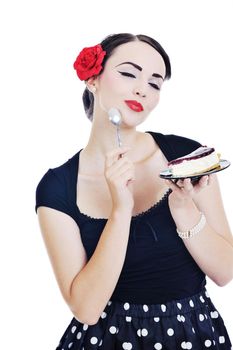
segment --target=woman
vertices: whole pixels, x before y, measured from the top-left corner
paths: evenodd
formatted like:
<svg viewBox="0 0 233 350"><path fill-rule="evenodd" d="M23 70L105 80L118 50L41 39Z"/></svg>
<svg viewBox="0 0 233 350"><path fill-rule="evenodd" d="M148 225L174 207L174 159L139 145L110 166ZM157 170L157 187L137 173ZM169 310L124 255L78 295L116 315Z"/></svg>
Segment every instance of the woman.
<svg viewBox="0 0 233 350"><path fill-rule="evenodd" d="M144 121L159 102L161 88L165 80L171 77L170 59L160 44L150 37L124 33L108 36L98 45L83 49L73 64L78 77L86 83L83 99L87 115L92 122L92 128L87 145L62 165L48 170L38 185L36 193L36 208L42 233L60 290L74 316L61 339L57 349L128 349L231 349L231 344L223 320L213 304L205 287L207 274L218 286L226 285L233 277L233 240L223 207L216 174L201 177L198 183L194 185L187 179L175 183L160 178L159 173L166 168L169 160L189 153L201 145L198 141L175 135L165 135L155 132L139 132L135 128ZM122 118L120 131L123 147L116 147L116 128L109 120L108 112L111 107L118 108ZM193 229L195 236L185 240L181 233Z"/></svg>

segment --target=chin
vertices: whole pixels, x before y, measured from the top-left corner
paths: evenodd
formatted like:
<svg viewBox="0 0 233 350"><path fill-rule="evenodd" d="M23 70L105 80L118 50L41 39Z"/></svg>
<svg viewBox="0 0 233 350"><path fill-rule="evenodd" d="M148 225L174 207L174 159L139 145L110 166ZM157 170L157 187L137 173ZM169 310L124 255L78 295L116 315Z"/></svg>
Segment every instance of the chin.
<svg viewBox="0 0 233 350"><path fill-rule="evenodd" d="M141 119L137 119L136 121L136 119L132 120L132 118L128 119L130 118L123 118L121 125L121 127L126 128L134 128L141 124L145 121L145 118Z"/></svg>

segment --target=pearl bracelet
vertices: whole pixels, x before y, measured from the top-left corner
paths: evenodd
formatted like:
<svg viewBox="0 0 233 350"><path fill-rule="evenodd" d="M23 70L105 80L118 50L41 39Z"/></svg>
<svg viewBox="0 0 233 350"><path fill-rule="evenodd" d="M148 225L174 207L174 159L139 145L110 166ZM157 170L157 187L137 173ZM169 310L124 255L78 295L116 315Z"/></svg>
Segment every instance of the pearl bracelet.
<svg viewBox="0 0 233 350"><path fill-rule="evenodd" d="M199 222L192 228L186 231L182 232L177 229L177 232L180 238L184 239L188 239L192 237L201 231L204 227L206 223L206 218L204 214L202 213L200 213L201 215Z"/></svg>

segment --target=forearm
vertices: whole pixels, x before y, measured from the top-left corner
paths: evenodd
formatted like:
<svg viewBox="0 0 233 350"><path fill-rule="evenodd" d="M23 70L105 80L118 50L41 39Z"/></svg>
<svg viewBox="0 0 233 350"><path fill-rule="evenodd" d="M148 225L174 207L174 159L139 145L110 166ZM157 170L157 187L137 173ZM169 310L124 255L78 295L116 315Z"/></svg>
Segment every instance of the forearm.
<svg viewBox="0 0 233 350"><path fill-rule="evenodd" d="M208 223L208 220L203 229L197 234L189 239L184 239L183 241L186 247L194 259L203 271L207 275L217 284L221 286L229 282L233 276L233 247L221 234L216 232ZM173 218L179 231L185 231L196 225L200 218L200 213L194 202L191 200L183 207L173 210Z"/></svg>
<svg viewBox="0 0 233 350"><path fill-rule="evenodd" d="M86 323L96 323L111 296L115 288L124 263L127 248L130 226L131 216L131 212L115 212L113 211L108 220L100 238L94 253L82 271L77 275L72 284L71 291L71 308L76 317Z"/></svg>

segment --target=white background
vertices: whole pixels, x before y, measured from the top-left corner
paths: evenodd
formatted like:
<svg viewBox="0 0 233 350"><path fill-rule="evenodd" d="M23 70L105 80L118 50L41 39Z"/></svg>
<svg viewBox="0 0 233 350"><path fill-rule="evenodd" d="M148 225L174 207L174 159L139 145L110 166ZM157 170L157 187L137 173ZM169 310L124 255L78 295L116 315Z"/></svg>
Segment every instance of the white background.
<svg viewBox="0 0 233 350"><path fill-rule="evenodd" d="M232 151L233 146L231 120L233 116L232 97L233 71L232 34L233 30L232 1L171 1L88 1L30 0L1 2L0 14L1 52L0 56L1 112L1 255L1 349L20 349L47 350L54 349L71 319L72 315L61 296L53 274L40 232L34 208L35 202L35 190L38 182L47 169L62 164L87 143L91 124L85 116L81 100L84 84L78 80L72 66L75 58L83 47L97 44L108 34L123 32L141 33L149 35L158 40L169 54L172 66L172 79L164 84L159 106L138 129L177 134L193 138L207 145L214 146L226 159L233 160ZM233 340L232 300L233 282L222 288L208 280L208 292L224 319L230 335ZM226 211L232 227L232 167L218 174Z"/></svg>

